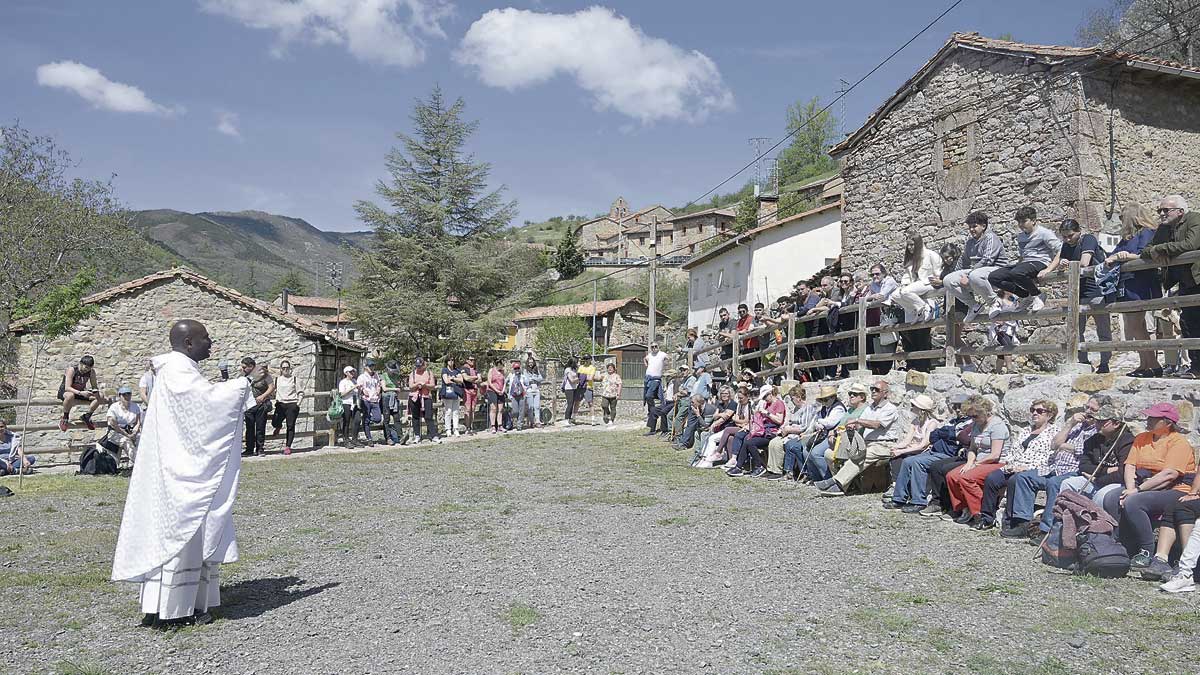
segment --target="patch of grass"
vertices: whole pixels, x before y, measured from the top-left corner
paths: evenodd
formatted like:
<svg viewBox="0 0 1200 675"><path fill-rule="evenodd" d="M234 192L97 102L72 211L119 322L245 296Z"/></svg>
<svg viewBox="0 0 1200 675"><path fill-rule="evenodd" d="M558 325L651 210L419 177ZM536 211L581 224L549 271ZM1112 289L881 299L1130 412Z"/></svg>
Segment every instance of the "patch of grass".
<svg viewBox="0 0 1200 675"><path fill-rule="evenodd" d="M60 675L113 675L113 671L107 669L97 665L85 663L82 664L69 661L62 661L57 664L54 672Z"/></svg>
<svg viewBox="0 0 1200 675"><path fill-rule="evenodd" d="M1025 592L1023 584L1019 582L999 581L989 581L977 587L978 592L986 594L998 593L1006 595L1021 595Z"/></svg>
<svg viewBox="0 0 1200 675"><path fill-rule="evenodd" d="M536 622L542 617L541 613L533 606L518 602L514 602L509 607L507 613L507 619L511 628L515 632L519 632Z"/></svg>
<svg viewBox="0 0 1200 675"><path fill-rule="evenodd" d="M16 588L44 588L54 590L95 590L109 585L110 569L106 566L92 566L81 571L73 569L61 572L25 572L9 571L0 576L0 590Z"/></svg>
<svg viewBox="0 0 1200 675"><path fill-rule="evenodd" d="M658 520L656 524L660 526L685 526L690 524L689 519L685 516L675 516L673 517L665 518Z"/></svg>
<svg viewBox="0 0 1200 675"><path fill-rule="evenodd" d="M323 534L327 531L323 528L317 527L302 527L304 528L299 528L293 531L293 534L299 536L306 536Z"/></svg>
<svg viewBox="0 0 1200 675"><path fill-rule="evenodd" d="M19 552L22 548L20 542L11 542L0 545L0 554L10 554Z"/></svg>
<svg viewBox="0 0 1200 675"><path fill-rule="evenodd" d="M909 592L895 592L890 594L893 600L900 603L917 606L926 605L933 602L930 598L921 594Z"/></svg>
<svg viewBox="0 0 1200 675"><path fill-rule="evenodd" d="M661 500L652 496L638 494L630 491L615 492L604 490L577 494L572 494L560 496L553 499L554 502L569 505L576 505L627 506L635 508L645 508L659 504Z"/></svg>
<svg viewBox="0 0 1200 675"><path fill-rule="evenodd" d="M926 642L931 648L939 653L945 654L950 652L954 649L954 645L949 636L952 635L947 631L938 629L929 632Z"/></svg>
<svg viewBox="0 0 1200 675"><path fill-rule="evenodd" d="M850 617L855 624L880 629L891 632L900 632L908 629L917 624L915 620L892 610L871 608L873 609L861 608L851 612Z"/></svg>
<svg viewBox="0 0 1200 675"><path fill-rule="evenodd" d="M920 556L914 559L900 563L896 568L898 572L909 572L920 569L935 569L939 566L933 560L926 556Z"/></svg>

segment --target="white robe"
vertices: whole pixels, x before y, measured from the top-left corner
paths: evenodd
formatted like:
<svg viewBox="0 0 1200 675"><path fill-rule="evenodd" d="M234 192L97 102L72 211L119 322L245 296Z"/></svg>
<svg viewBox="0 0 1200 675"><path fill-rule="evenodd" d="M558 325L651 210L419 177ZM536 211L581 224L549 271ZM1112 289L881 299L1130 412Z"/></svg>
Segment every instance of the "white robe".
<svg viewBox="0 0 1200 675"><path fill-rule="evenodd" d="M177 618L218 604L216 565L238 560L232 513L240 471L240 453L244 411L255 403L246 378L213 384L204 379L197 364L184 354L171 352L154 358L157 376L142 431L137 459L131 478L113 564L112 580L142 583L142 606L147 613L159 613L159 619Z"/></svg>

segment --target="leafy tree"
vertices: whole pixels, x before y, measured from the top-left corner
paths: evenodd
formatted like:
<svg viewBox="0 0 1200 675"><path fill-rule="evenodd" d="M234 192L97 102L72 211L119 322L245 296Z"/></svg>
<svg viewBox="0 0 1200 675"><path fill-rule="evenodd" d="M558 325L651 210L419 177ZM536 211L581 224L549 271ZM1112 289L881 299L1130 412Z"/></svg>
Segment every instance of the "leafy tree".
<svg viewBox="0 0 1200 675"><path fill-rule="evenodd" d="M555 267L559 273L561 279L567 280L573 279L581 274L584 268L584 256L578 245L578 239L573 227L567 227L557 247L555 259Z"/></svg>
<svg viewBox="0 0 1200 675"><path fill-rule="evenodd" d="M738 206L737 212L732 226L734 231L738 233L744 233L758 226L758 200L752 192L744 196Z"/></svg>
<svg viewBox="0 0 1200 675"><path fill-rule="evenodd" d="M815 207L815 200L807 198L796 192L785 192L780 195L778 203L777 216L780 219L789 217L811 209Z"/></svg>
<svg viewBox="0 0 1200 675"><path fill-rule="evenodd" d="M268 292L269 299L273 299L281 295L283 290L286 289L293 295L308 295L310 291L303 275L295 269L289 270L272 285Z"/></svg>
<svg viewBox="0 0 1200 675"><path fill-rule="evenodd" d="M1200 9L1188 0L1110 0L1108 5L1088 12L1076 30L1076 43L1085 46L1098 45L1109 48L1120 47L1121 51L1137 52L1194 66L1197 58L1197 41L1200 37Z"/></svg>
<svg viewBox="0 0 1200 675"><path fill-rule="evenodd" d="M592 352L591 332L587 321L579 317L551 317L542 321L534 337L534 349L541 358L557 359L561 362L572 356L578 357ZM603 347L596 345L595 353L603 353Z"/></svg>
<svg viewBox="0 0 1200 675"><path fill-rule="evenodd" d="M819 98L815 97L805 102L796 102L788 106L786 128L789 133L794 132L790 145L779 154L780 183L803 181L837 169L836 162L826 153L837 137L838 127L836 118L828 111L822 111Z"/></svg>
<svg viewBox="0 0 1200 675"><path fill-rule="evenodd" d="M504 188L488 189L489 164L477 161L464 147L478 124L463 119L464 103L460 98L448 106L439 87L434 88L427 100L416 100L411 118L413 134L397 134L401 146L390 150L385 161L390 177L377 183L376 190L384 205L362 200L354 205L360 219L375 231L367 251L355 253L361 275L349 289L348 310L364 334L391 356L406 359L418 355L439 359L450 353L485 351L503 330L514 309L543 293L548 283L538 255L526 246L505 242L499 235L516 213L516 202L502 200Z"/></svg>

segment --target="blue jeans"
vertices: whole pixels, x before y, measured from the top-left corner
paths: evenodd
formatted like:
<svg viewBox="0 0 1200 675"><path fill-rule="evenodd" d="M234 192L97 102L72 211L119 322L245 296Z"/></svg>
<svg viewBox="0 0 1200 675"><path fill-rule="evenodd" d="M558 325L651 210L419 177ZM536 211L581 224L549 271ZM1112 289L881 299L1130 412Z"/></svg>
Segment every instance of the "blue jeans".
<svg viewBox="0 0 1200 675"><path fill-rule="evenodd" d="M929 469L933 464L950 458L950 456L941 452L930 450L904 459L896 480L892 500L899 505L908 503L920 506L925 506L929 503L927 498Z"/></svg>
<svg viewBox="0 0 1200 675"><path fill-rule="evenodd" d="M1018 474L1011 479L1008 495L1008 505L1006 509L1010 522L1015 519L1027 522L1032 521L1036 494L1043 489L1046 493L1046 505L1039 524L1039 529L1044 532L1049 532L1054 521L1053 507L1063 482L1079 474L1073 473L1059 475L1039 476L1035 470L1029 470Z"/></svg>
<svg viewBox="0 0 1200 675"><path fill-rule="evenodd" d="M381 411L383 431L385 443L400 444L401 439L399 431L402 424L402 405L393 392L386 392L382 395L381 404Z"/></svg>
<svg viewBox="0 0 1200 675"><path fill-rule="evenodd" d="M656 429L660 406L658 403L662 396L662 382L661 377L646 376L644 379L643 392L643 402L647 407L648 412L647 423L647 427L652 431Z"/></svg>
<svg viewBox="0 0 1200 675"><path fill-rule="evenodd" d="M824 440L813 447L804 464L804 472L806 476L815 481L822 480L828 480L832 478L832 474L828 462L825 458L825 453L829 448L828 440Z"/></svg>
<svg viewBox="0 0 1200 675"><path fill-rule="evenodd" d="M802 470L804 463L804 442L800 439L792 439L784 442L784 448L785 452L783 465L784 475L793 474Z"/></svg>
<svg viewBox="0 0 1200 675"><path fill-rule="evenodd" d="M361 425L366 439L368 443L372 443L371 425L382 421L381 407L379 402L374 402L362 400L362 414Z"/></svg>

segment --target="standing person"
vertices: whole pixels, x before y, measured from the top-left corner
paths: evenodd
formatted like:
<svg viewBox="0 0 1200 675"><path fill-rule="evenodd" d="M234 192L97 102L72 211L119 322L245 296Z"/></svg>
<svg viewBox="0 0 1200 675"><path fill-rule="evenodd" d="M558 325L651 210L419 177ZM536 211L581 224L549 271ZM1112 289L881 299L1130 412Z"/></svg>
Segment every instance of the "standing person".
<svg viewBox="0 0 1200 675"><path fill-rule="evenodd" d="M453 356L447 356L444 366L440 374L440 395L443 405L443 426L447 436L461 436L462 434L459 424L459 413L463 388L463 380L462 371L456 367L456 362Z"/></svg>
<svg viewBox="0 0 1200 675"><path fill-rule="evenodd" d="M603 423L611 427L615 422L618 404L621 394L623 383L614 362L608 362L606 366L606 371L603 376L601 393L602 401Z"/></svg>
<svg viewBox="0 0 1200 675"><path fill-rule="evenodd" d="M1109 266L1139 259L1142 251L1153 242L1157 235L1158 225L1152 212L1143 205L1135 203L1122 208L1121 216L1121 239L1112 253L1103 261ZM1117 301L1151 300L1162 297L1162 280L1159 269L1148 269L1131 272L1122 271L1119 275ZM1126 312L1121 314L1126 340L1150 340L1146 324L1146 312L1138 312ZM1164 373L1159 364L1156 350L1138 350L1139 366L1129 376L1150 378L1161 377Z"/></svg>
<svg viewBox="0 0 1200 675"><path fill-rule="evenodd" d="M596 381L597 370L590 356L584 355L578 371L580 377L581 397L581 403L586 406L589 415L594 414L593 408L594 392Z"/></svg>
<svg viewBox="0 0 1200 675"><path fill-rule="evenodd" d="M252 357L243 357L241 364L242 374L249 379L255 405L245 412L245 449L242 456L264 455L266 424L271 405L271 399L275 392L274 378L269 374L266 361L260 367Z"/></svg>
<svg viewBox="0 0 1200 675"><path fill-rule="evenodd" d="M1186 200L1180 195L1171 195L1161 200L1158 210L1160 227L1169 228L1169 239L1166 232L1155 240L1163 239L1163 243L1154 243L1144 248L1140 255L1144 259L1161 263L1187 252L1200 250L1200 213L1190 212ZM1179 286L1179 295L1200 295L1200 260L1187 265L1172 266L1165 270L1165 288ZM1182 334L1184 338L1200 338L1200 305L1180 308ZM1187 350L1191 364L1190 369L1181 373L1177 376L1184 379L1196 379L1200 374L1200 347Z"/></svg>
<svg viewBox="0 0 1200 675"><path fill-rule="evenodd" d="M904 323L929 321L933 315L933 307L925 298L932 295L935 289L931 282L932 278L940 278L942 267L942 259L938 253L925 247L922 237L918 234L911 234L907 239L905 248L904 263L898 289L892 297L893 301L905 311Z"/></svg>
<svg viewBox="0 0 1200 675"><path fill-rule="evenodd" d="M108 429L105 437L111 440L124 451L125 455L132 461L136 461L137 445L143 422L143 411L139 405L132 400L132 388L123 385L117 392L117 398L111 403L106 412L106 421Z"/></svg>
<svg viewBox="0 0 1200 675"><path fill-rule="evenodd" d="M85 354L77 364L66 369L58 394L58 399L63 401L62 414L59 424L59 430L66 433L69 423L69 412L74 406L86 403L89 404L88 411L79 418L90 431L96 428L92 418L99 405L109 402L100 393L97 381L97 375L94 365L94 357Z"/></svg>
<svg viewBox="0 0 1200 675"><path fill-rule="evenodd" d="M285 446L283 451L284 455L291 455L294 440L296 423L304 393L298 384L297 377L294 375L290 361L285 359L280 364L280 375L275 377L276 396L275 407L272 422L274 435L278 435L282 426L286 424Z"/></svg>
<svg viewBox="0 0 1200 675"><path fill-rule="evenodd" d="M1078 298L1083 309L1104 302L1093 272L1087 269L1091 265L1104 261L1105 255L1095 236L1089 233L1082 233L1080 224L1072 219L1064 219L1059 226L1059 235L1062 241L1060 256L1063 262L1079 261L1081 269ZM1110 341L1112 337L1111 328L1111 315L1107 312L1090 316L1094 322L1098 339L1102 341ZM1100 362L1095 372L1108 374L1111 352L1101 352ZM1089 315L1080 313L1078 321L1079 342L1083 342ZM1086 351L1080 349L1077 355L1080 364L1091 365Z"/></svg>
<svg viewBox="0 0 1200 675"><path fill-rule="evenodd" d="M662 379L668 362L668 356L659 350L658 342L652 342L649 347L649 351L643 358L645 370L643 393L643 402L647 409L647 418L646 425L649 431L644 435L649 436L654 434L660 405L659 401L662 397L664 392Z"/></svg>
<svg viewBox="0 0 1200 675"><path fill-rule="evenodd" d="M1061 260L1062 241L1049 229L1037 223L1036 210L1029 205L1016 210L1015 217L1018 228L1016 237L1019 254L1018 262L993 270L987 277L994 290L1006 291L1018 297L1018 310L1036 312L1045 306L1037 282L1049 275L1056 269ZM994 300L992 305L985 308L989 316L995 316L1004 311Z"/></svg>
<svg viewBox="0 0 1200 675"><path fill-rule="evenodd" d="M401 434L403 426L403 410L401 402L402 381L399 366L395 361L391 361L386 364L385 370L381 377L382 392L381 403L382 422L385 445L401 445L403 441Z"/></svg>
<svg viewBox="0 0 1200 675"><path fill-rule="evenodd" d="M535 428L543 427L541 416L541 385L545 378L540 372L539 365L531 353L527 359L524 371L528 382L527 397L527 404L533 417Z"/></svg>
<svg viewBox="0 0 1200 675"><path fill-rule="evenodd" d="M573 418L579 399L579 387L578 360L572 355L565 364L561 387L565 395L565 410L562 425L568 425L573 424Z"/></svg>
<svg viewBox="0 0 1200 675"><path fill-rule="evenodd" d="M168 333L172 351L154 358L157 374L156 391L146 423L138 460L134 465L113 561L112 581L141 583L140 602L144 626L179 620L201 624L213 621L207 610L220 605L219 564L235 562L239 557L232 518L241 465L238 447L245 410L255 405L249 379L241 378L210 384L197 364L210 356L211 340L203 324L189 320L175 321Z"/></svg>
<svg viewBox="0 0 1200 675"><path fill-rule="evenodd" d="M732 358L733 348L733 342L736 338L736 324L731 317L727 308L721 307L718 313L719 320L716 328L717 332L717 338L722 344L720 360L724 361L728 361ZM722 365L720 369L723 373L729 373L736 372L736 364L730 363L728 366Z"/></svg>
<svg viewBox="0 0 1200 675"><path fill-rule="evenodd" d="M436 380L431 370L427 368L427 364L424 358L418 357L414 363L414 369L408 380L410 418L412 418L413 434L414 439L440 442L440 438L434 417L433 402L433 392L436 386ZM425 427L425 437L421 436L421 424L423 420Z"/></svg>
<svg viewBox="0 0 1200 675"><path fill-rule="evenodd" d="M381 400L382 394L382 384L375 370L376 362L372 359L368 359L364 364L364 369L357 379L357 384L360 396L360 405L362 417L361 424L367 445L372 448L375 444L371 432L371 425L382 422Z"/></svg>
<svg viewBox="0 0 1200 675"><path fill-rule="evenodd" d="M477 410L478 398L480 391L480 377L476 367L476 360L474 356L468 356L460 373L464 393L462 405L466 408L466 430L468 434L475 432L474 421Z"/></svg>
<svg viewBox="0 0 1200 675"><path fill-rule="evenodd" d="M965 221L969 232L955 270L943 277L943 284L953 297L969 307L963 321L969 323L982 311L993 306L996 299L995 291L988 280L991 273L1000 267L1008 265L1009 259L1002 240L988 227L988 217L984 212L976 211L968 214Z"/></svg>
<svg viewBox="0 0 1200 675"><path fill-rule="evenodd" d="M356 375L357 371L353 366L345 366L343 370L344 376L339 382L337 391L341 398L343 410L341 425L342 447L351 448L357 447L357 431L358 399L359 395Z"/></svg>
<svg viewBox="0 0 1200 675"><path fill-rule="evenodd" d="M519 360L512 360L511 369L505 380L505 391L508 398L511 402L511 420L513 430L521 430L533 428L533 418L528 406L528 397L529 383L524 374Z"/></svg>
<svg viewBox="0 0 1200 675"><path fill-rule="evenodd" d="M492 434L501 432L504 403L504 382L503 361L495 359L488 371L486 381L486 400L488 407L488 429Z"/></svg>
<svg viewBox="0 0 1200 675"><path fill-rule="evenodd" d="M147 369L139 379L139 391L143 404L148 405L153 390L155 378L154 366L152 361L149 361Z"/></svg>
<svg viewBox="0 0 1200 675"><path fill-rule="evenodd" d="M878 302L886 303L898 289L898 284L882 264L875 264L870 268L871 280L868 286L867 303ZM893 332L872 334L869 338L868 354L891 353L896 349L897 335ZM879 307L867 308L867 327L884 325L884 309ZM873 374L880 375L888 373L892 366L892 361L874 361L867 364Z"/></svg>

